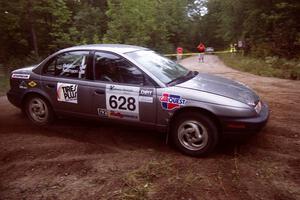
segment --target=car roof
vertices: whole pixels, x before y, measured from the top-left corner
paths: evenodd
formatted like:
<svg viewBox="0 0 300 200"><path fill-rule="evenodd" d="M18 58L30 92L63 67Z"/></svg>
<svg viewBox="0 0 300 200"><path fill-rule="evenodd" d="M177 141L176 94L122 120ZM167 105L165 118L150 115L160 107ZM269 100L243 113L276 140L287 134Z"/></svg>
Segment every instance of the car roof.
<svg viewBox="0 0 300 200"><path fill-rule="evenodd" d="M122 54L135 51L142 50L150 50L148 49L143 47L131 45L119 44L90 44L88 45L84 45L76 46L60 50L59 52L71 51L76 50L96 50L109 51Z"/></svg>

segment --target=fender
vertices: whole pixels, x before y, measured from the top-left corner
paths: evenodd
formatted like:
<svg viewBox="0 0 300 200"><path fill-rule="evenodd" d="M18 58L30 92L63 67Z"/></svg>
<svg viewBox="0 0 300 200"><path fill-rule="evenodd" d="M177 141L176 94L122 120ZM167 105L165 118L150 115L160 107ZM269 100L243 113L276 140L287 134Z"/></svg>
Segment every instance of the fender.
<svg viewBox="0 0 300 200"><path fill-rule="evenodd" d="M51 99L48 94L39 88L32 88L27 90L23 93L21 100L23 106L24 103L26 102L24 102L27 97L31 95L39 95L45 98L53 108L53 105Z"/></svg>

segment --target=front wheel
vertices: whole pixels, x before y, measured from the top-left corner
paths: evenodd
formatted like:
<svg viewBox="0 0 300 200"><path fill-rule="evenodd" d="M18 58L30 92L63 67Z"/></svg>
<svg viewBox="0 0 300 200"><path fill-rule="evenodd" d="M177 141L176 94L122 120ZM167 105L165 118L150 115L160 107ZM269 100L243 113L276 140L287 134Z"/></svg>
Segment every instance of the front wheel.
<svg viewBox="0 0 300 200"><path fill-rule="evenodd" d="M35 124L41 126L46 125L52 122L53 121L54 115L51 107L47 101L43 98L39 96L31 96L26 100L25 107L25 112L28 118Z"/></svg>
<svg viewBox="0 0 300 200"><path fill-rule="evenodd" d="M201 156L206 155L212 151L215 147L217 143L218 139L218 131L216 126L210 118L195 112L190 113L186 113L182 114L176 118L172 127L171 132L171 137L176 147L184 153L191 156Z"/></svg>

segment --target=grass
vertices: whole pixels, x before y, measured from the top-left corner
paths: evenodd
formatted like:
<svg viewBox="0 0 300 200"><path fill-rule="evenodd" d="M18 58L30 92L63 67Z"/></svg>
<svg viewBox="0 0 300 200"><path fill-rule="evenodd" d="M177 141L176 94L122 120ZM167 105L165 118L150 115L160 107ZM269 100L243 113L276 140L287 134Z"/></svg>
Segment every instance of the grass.
<svg viewBox="0 0 300 200"><path fill-rule="evenodd" d="M207 184L205 176L198 173L193 169L181 168L182 165L168 159L160 159L159 161L155 159L143 165L136 169L125 174L123 178L122 177L123 186L121 190L117 199L128 200L151 199L178 199L178 197L191 197L190 199L196 199L192 197L195 197L196 195L195 190L199 189L200 184Z"/></svg>
<svg viewBox="0 0 300 200"><path fill-rule="evenodd" d="M243 56L239 54L223 54L218 56L226 65L232 68L262 76L273 77L296 80L300 80L300 60L288 60L276 57L267 57L264 59Z"/></svg>
<svg viewBox="0 0 300 200"><path fill-rule="evenodd" d="M131 172L127 173L123 180L124 184L124 189L123 187L120 199L130 200L147 199L148 199L148 193L151 186L154 181L158 179L162 176L164 176L169 173L170 165L169 167L168 161L150 161L150 162Z"/></svg>
<svg viewBox="0 0 300 200"><path fill-rule="evenodd" d="M0 96L2 96L6 95L7 90L8 92L9 86L9 76L7 72L6 73L4 69L3 71L0 67Z"/></svg>

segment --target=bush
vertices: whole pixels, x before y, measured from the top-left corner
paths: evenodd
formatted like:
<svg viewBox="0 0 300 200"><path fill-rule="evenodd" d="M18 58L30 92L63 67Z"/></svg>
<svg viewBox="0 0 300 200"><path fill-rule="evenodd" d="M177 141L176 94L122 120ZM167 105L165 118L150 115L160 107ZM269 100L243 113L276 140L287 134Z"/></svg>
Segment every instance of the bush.
<svg viewBox="0 0 300 200"><path fill-rule="evenodd" d="M296 80L300 80L300 59L295 59L289 60L275 56L268 56L263 59L254 57L247 56L243 56L239 54L224 54L219 56L224 62L227 66L243 71L263 76L274 77L289 79Z"/></svg>

